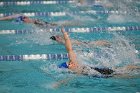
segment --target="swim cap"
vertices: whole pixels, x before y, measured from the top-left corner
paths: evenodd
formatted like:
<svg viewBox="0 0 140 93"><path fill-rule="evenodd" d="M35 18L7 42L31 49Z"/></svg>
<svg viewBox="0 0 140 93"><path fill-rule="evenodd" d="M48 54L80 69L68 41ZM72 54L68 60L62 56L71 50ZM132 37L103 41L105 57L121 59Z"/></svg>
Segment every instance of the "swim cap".
<svg viewBox="0 0 140 93"><path fill-rule="evenodd" d="M15 22L19 23L24 22L24 20L25 16L20 16L16 18L15 21Z"/></svg>
<svg viewBox="0 0 140 93"><path fill-rule="evenodd" d="M62 68L68 68L68 66L66 62L65 62L61 64L57 67Z"/></svg>
<svg viewBox="0 0 140 93"><path fill-rule="evenodd" d="M53 36L51 37L50 38L50 39L55 40L57 39L55 38L57 37Z"/></svg>

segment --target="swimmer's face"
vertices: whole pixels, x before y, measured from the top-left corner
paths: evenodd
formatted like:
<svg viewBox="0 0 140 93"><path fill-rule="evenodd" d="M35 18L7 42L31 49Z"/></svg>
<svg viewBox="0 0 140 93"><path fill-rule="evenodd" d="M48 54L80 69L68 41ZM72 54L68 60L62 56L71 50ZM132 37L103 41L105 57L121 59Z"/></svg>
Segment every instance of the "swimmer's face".
<svg viewBox="0 0 140 93"><path fill-rule="evenodd" d="M28 17L24 16L23 19L24 22L27 23L31 23L32 20Z"/></svg>
<svg viewBox="0 0 140 93"><path fill-rule="evenodd" d="M77 63L69 62L68 65L69 68L71 69L75 68L74 69L78 67L78 64Z"/></svg>

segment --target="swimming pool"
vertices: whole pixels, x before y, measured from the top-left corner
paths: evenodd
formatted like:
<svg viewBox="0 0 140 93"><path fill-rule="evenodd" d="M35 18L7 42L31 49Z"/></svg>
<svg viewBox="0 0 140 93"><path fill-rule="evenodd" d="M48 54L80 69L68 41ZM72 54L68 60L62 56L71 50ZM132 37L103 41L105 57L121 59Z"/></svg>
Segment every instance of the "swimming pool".
<svg viewBox="0 0 140 93"><path fill-rule="evenodd" d="M0 53L1 57L0 66L0 93L47 93L62 93L60 92L69 93L85 93L83 92L92 93L113 93L140 93L140 72L135 72L136 76L133 78L99 78L87 76L77 75L71 74L66 71L57 68L56 65L68 60L66 55L60 57L56 54L67 54L64 46L55 42L54 42L49 39L51 35L49 32L41 28L42 30L29 24L18 24L13 21L0 21ZM13 12L14 13L26 13L24 14L30 16L33 18L37 18L51 22L57 22L61 24L64 20L69 20L78 24L74 26L66 26L67 31L71 31L70 33L70 37L76 39L85 41L100 40L107 40L111 42L111 47L86 47L73 46L76 51L80 50L84 51L79 55L78 59L86 61L86 63L93 65L100 66L105 66L109 67L126 65L131 63L139 65L139 51L140 37L139 10L140 4L138 0L134 2L122 0L118 1L121 2L118 6L114 4L118 4L117 1L110 1L116 6L103 8L102 6L92 5L89 6L85 5L80 6L72 2L68 2L65 0L55 2L39 1L22 2L18 2L18 6L15 2L17 1L2 0L0 4L0 16L9 15ZM67 77L71 77L74 78L66 84L62 84L59 88L53 88L53 84L60 80L64 79ZM21 59L22 61L19 61L20 59L15 60L15 57L9 58L8 55L13 55L20 56L24 55ZM89 55L84 55L84 53L91 53L95 51L95 58L89 57ZM62 34L58 31L59 27L53 29L55 34ZM41 54L50 54L50 57L47 55L48 58L44 58ZM22 59L24 57L26 59Z"/></svg>

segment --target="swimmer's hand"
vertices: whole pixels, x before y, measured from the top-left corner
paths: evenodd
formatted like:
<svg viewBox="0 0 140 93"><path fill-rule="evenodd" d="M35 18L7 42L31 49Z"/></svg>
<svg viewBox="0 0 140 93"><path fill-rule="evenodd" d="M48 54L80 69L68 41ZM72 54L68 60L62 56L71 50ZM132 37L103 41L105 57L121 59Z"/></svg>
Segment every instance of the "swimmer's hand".
<svg viewBox="0 0 140 93"><path fill-rule="evenodd" d="M61 29L62 34L63 32L64 38L64 40L66 36L68 39L68 33L66 32L65 31L63 26Z"/></svg>
<svg viewBox="0 0 140 93"><path fill-rule="evenodd" d="M71 42L67 32L66 33L63 26L61 29L61 31L63 34L65 42L68 40L70 41L68 42L67 43L67 44L66 43L64 44L69 45L72 46L70 44Z"/></svg>
<svg viewBox="0 0 140 93"><path fill-rule="evenodd" d="M61 31L64 35L65 32L64 27L62 27L61 30Z"/></svg>

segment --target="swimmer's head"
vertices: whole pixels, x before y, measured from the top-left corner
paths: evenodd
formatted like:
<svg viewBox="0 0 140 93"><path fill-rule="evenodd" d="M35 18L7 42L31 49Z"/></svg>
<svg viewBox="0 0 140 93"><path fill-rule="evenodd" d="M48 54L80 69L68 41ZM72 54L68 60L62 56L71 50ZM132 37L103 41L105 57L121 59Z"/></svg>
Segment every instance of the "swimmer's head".
<svg viewBox="0 0 140 93"><path fill-rule="evenodd" d="M22 16L22 21L26 23L32 23L32 20L30 18L26 16Z"/></svg>
<svg viewBox="0 0 140 93"><path fill-rule="evenodd" d="M21 21L23 21L27 19L29 17L24 16L20 16L17 18Z"/></svg>
<svg viewBox="0 0 140 93"><path fill-rule="evenodd" d="M55 40L56 40L55 36L51 36L50 39Z"/></svg>
<svg viewBox="0 0 140 93"><path fill-rule="evenodd" d="M25 16L20 16L16 18L15 21L16 22L21 23L19 22L24 22Z"/></svg>
<svg viewBox="0 0 140 93"><path fill-rule="evenodd" d="M62 41L63 39L61 36L57 35L55 36L51 36L50 39L57 41Z"/></svg>

